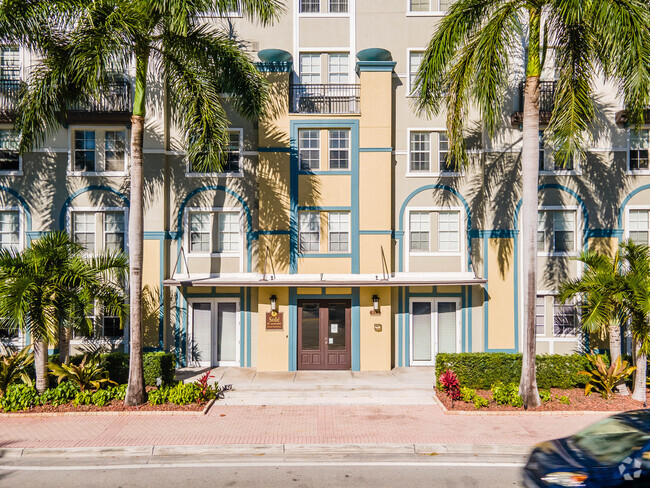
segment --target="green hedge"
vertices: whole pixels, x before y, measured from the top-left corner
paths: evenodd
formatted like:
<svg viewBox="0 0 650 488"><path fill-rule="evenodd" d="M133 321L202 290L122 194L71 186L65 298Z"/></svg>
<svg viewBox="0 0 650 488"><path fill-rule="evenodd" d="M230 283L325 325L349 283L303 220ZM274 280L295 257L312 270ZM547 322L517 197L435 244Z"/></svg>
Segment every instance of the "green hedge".
<svg viewBox="0 0 650 488"><path fill-rule="evenodd" d="M453 354L445 353L436 355L436 379L447 369L452 369L458 376L461 386L476 389L488 389L498 382L519 384L522 360L522 354L498 353L463 353ZM589 369L589 363L585 356L577 354L571 355L537 355L536 360L537 383L539 388L563 388L584 387L586 378L577 372Z"/></svg>

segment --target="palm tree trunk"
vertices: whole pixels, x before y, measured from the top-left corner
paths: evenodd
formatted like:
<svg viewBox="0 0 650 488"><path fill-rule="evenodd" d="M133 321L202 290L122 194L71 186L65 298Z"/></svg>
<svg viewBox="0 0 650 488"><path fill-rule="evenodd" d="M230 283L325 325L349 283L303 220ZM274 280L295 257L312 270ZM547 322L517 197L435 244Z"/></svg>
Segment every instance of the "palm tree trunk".
<svg viewBox="0 0 650 488"><path fill-rule="evenodd" d="M136 81L134 107L133 115L131 119L132 125L131 148L131 191L129 221L130 293L130 360L128 385L125 398L125 405L138 405L145 402L144 376L143 372L142 313L142 277L143 255L143 158L142 153L145 116L145 101L148 58L148 50L139 49L136 58Z"/></svg>
<svg viewBox="0 0 650 488"><path fill-rule="evenodd" d="M646 400L646 393L647 355L640 353L641 343L637 341L636 346L636 366L634 386L634 390L631 398L635 400L645 402Z"/></svg>
<svg viewBox="0 0 650 488"><path fill-rule="evenodd" d="M34 362L36 378L36 388L39 393L43 393L48 387L48 369L47 365L48 361L48 341L45 339L35 339L33 343L34 353Z"/></svg>
<svg viewBox="0 0 650 488"><path fill-rule="evenodd" d="M524 288L523 293L523 356L519 392L525 407L537 407L541 404L536 381L535 359L536 351L535 320L537 253L538 177L539 145L539 76L541 71L539 49L540 9L530 9L530 33L529 56L524 96L523 118L522 163L522 187L523 199L521 215L522 227L522 264Z"/></svg>
<svg viewBox="0 0 650 488"><path fill-rule="evenodd" d="M611 364L613 364L621 354L621 330L620 325L616 322L612 322L609 326L609 344L611 360ZM621 384L616 387L618 395L629 395L629 391L625 383L621 383Z"/></svg>
<svg viewBox="0 0 650 488"><path fill-rule="evenodd" d="M68 364L70 355L70 330L62 320L59 324L59 335L58 339L59 357L59 364Z"/></svg>

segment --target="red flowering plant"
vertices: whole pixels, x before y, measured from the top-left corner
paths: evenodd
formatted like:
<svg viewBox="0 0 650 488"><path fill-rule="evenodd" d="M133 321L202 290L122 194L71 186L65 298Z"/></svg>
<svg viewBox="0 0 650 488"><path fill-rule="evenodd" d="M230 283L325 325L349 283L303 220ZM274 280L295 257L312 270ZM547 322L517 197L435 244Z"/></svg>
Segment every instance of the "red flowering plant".
<svg viewBox="0 0 650 488"><path fill-rule="evenodd" d="M438 381L444 391L450 396L452 400L458 400L461 398L460 389L460 384L458 378L456 374L453 370L448 369L440 375Z"/></svg>
<svg viewBox="0 0 650 488"><path fill-rule="evenodd" d="M210 374L212 370L207 370L196 382L200 388L200 399L204 401L210 399L215 398L217 394L218 388L216 384L213 387L208 384L209 379L214 376Z"/></svg>

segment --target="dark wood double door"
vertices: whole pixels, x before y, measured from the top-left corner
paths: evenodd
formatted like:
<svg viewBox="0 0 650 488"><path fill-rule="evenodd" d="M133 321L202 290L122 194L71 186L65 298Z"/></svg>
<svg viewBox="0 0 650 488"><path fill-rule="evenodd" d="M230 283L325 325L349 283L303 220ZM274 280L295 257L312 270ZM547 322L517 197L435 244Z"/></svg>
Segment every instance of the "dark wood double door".
<svg viewBox="0 0 650 488"><path fill-rule="evenodd" d="M351 332L351 316L350 309L351 305L349 300L298 300L298 370L351 370L351 348L350 344Z"/></svg>

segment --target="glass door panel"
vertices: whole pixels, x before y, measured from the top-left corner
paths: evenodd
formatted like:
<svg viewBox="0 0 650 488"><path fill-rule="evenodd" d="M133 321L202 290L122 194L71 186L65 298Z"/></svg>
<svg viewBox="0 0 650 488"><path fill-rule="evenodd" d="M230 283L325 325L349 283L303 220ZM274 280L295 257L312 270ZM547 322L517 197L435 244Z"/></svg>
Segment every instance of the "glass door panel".
<svg viewBox="0 0 650 488"><path fill-rule="evenodd" d="M456 302L438 302L437 306L438 314L438 353L457 353L457 317Z"/></svg>
<svg viewBox="0 0 650 488"><path fill-rule="evenodd" d="M327 329L328 333L328 350L346 350L346 304L342 303L330 303L328 309L328 325Z"/></svg>
<svg viewBox="0 0 650 488"><path fill-rule="evenodd" d="M302 306L302 350L320 350L320 327L319 310L320 308L318 303L304 303Z"/></svg>
<svg viewBox="0 0 650 488"><path fill-rule="evenodd" d="M212 334L212 310L210 302L196 302L192 304L192 319L193 339L190 348L190 356L193 361L204 362L211 362L212 358L212 342L211 338Z"/></svg>
<svg viewBox="0 0 650 488"><path fill-rule="evenodd" d="M432 303L428 302L413 302L412 331L412 347L413 361L432 361L432 325L431 321L432 317Z"/></svg>
<svg viewBox="0 0 650 488"><path fill-rule="evenodd" d="M217 361L236 361L237 345L237 326L236 303L227 302L218 303L216 349L216 356Z"/></svg>

